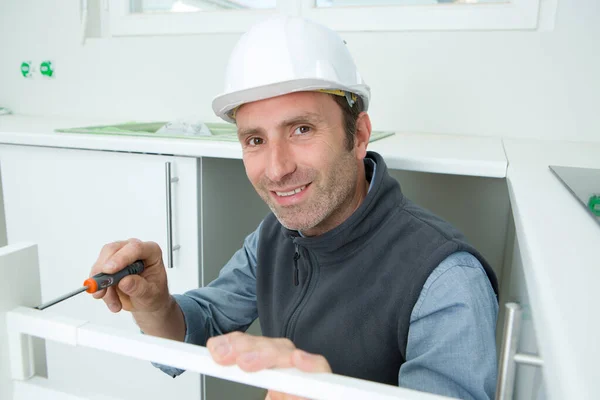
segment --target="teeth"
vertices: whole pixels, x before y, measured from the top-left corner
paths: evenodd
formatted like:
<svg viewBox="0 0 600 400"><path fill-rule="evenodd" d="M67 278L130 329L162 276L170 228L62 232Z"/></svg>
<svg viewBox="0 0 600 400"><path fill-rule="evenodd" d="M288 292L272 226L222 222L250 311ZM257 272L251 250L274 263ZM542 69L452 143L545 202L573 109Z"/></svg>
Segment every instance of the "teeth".
<svg viewBox="0 0 600 400"><path fill-rule="evenodd" d="M301 187L300 187L288 192L276 192L277 195L281 197L284 197L293 195L298 193L302 191L307 186L303 186Z"/></svg>

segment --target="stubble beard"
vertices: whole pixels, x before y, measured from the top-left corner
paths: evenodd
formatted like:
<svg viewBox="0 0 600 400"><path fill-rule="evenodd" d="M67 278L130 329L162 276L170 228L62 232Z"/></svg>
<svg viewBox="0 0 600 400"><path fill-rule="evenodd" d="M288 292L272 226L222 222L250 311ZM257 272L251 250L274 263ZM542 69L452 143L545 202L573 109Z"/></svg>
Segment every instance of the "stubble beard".
<svg viewBox="0 0 600 400"><path fill-rule="evenodd" d="M316 170L297 171L283 186L292 187L299 186L305 182L311 182L310 189L310 197L301 204L283 207L278 205L272 198L269 192L266 188L275 186L264 179L260 182L258 193L285 228L298 231L306 231L334 220L336 214L342 215L351 202L356 188L356 181L357 167L350 153L345 153L342 160L338 162L327 176L321 174ZM309 176L313 179L301 179ZM303 182L296 185L291 182Z"/></svg>

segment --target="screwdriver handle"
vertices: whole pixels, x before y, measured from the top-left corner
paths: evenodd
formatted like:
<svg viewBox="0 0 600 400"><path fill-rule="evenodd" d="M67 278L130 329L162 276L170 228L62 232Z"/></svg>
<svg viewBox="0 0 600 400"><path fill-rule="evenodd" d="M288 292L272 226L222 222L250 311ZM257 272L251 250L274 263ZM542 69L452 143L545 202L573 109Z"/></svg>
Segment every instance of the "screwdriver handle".
<svg viewBox="0 0 600 400"><path fill-rule="evenodd" d="M100 273L91 277L84 281L83 286L88 286L87 292L91 294L117 284L123 278L130 275L143 273L144 267L143 261L138 260L119 271L114 274L110 274Z"/></svg>

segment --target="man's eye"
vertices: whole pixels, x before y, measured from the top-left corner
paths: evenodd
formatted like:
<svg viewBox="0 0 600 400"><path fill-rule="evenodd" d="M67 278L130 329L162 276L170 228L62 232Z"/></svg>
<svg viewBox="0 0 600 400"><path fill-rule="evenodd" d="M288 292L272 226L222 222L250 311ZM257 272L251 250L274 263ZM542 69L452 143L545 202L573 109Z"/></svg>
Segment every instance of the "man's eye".
<svg viewBox="0 0 600 400"><path fill-rule="evenodd" d="M301 126L297 128L296 128L294 132L294 134L299 135L308 133L311 129L310 127L306 126Z"/></svg>
<svg viewBox="0 0 600 400"><path fill-rule="evenodd" d="M248 145L251 146L256 146L260 145L264 143L263 139L258 137L253 137L248 140Z"/></svg>

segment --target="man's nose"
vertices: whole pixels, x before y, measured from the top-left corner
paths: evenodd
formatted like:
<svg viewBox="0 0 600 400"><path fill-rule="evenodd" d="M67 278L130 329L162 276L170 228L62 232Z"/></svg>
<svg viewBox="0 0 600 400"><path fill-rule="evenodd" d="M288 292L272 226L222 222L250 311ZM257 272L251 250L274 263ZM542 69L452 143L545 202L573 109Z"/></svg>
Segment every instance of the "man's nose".
<svg viewBox="0 0 600 400"><path fill-rule="evenodd" d="M268 161L266 171L266 175L268 179L274 182L279 182L286 176L292 173L296 170L296 165L291 152L287 145L280 143L274 143L269 150L268 155Z"/></svg>

